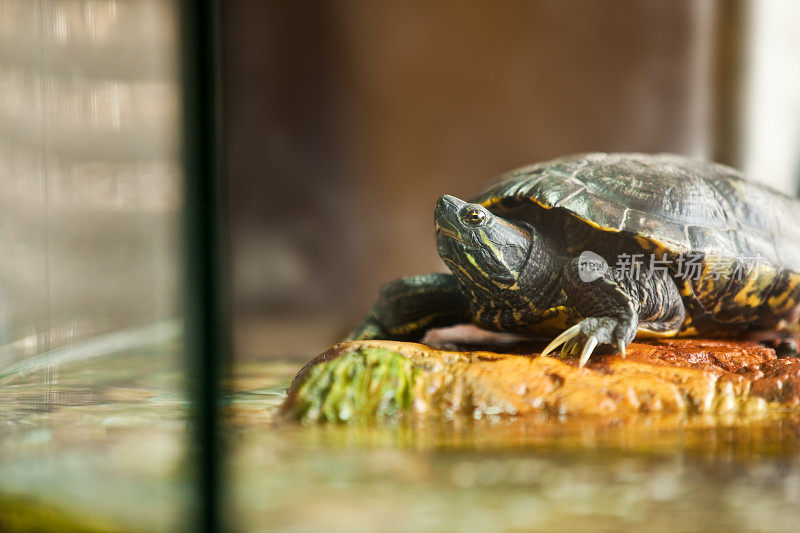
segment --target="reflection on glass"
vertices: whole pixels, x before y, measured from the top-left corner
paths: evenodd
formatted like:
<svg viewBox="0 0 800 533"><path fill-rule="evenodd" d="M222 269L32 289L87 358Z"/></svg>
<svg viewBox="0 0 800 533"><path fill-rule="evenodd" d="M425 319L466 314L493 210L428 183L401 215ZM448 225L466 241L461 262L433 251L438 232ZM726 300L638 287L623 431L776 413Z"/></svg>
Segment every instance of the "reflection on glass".
<svg viewBox="0 0 800 533"><path fill-rule="evenodd" d="M169 529L180 516L180 462L184 446L181 383L182 356L178 322L181 186L177 5L166 0L0 0L0 303L0 427L0 516L4 504L50 505L78 515L154 529ZM142 517L142 505L153 510ZM124 505L136 496L137 506Z"/></svg>

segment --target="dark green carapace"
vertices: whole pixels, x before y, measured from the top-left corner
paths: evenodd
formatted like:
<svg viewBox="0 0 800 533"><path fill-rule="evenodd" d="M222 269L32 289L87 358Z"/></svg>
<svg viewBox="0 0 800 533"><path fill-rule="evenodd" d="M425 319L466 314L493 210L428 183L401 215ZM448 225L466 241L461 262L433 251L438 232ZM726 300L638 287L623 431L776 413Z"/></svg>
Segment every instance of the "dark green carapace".
<svg viewBox="0 0 800 533"><path fill-rule="evenodd" d="M619 154L596 153L570 156L525 167L504 175L468 203L446 194L438 200L434 213L438 253L453 274L431 274L401 279L384 286L376 306L351 335L350 339L420 340L427 329L471 321L487 329L525 333L567 327L543 353L563 344L562 353L580 353L583 366L597 345L608 345L622 352L641 330L660 335L735 335L751 330L775 330L797 322L800 311L800 202L744 178L738 171L722 165L673 155Z"/></svg>

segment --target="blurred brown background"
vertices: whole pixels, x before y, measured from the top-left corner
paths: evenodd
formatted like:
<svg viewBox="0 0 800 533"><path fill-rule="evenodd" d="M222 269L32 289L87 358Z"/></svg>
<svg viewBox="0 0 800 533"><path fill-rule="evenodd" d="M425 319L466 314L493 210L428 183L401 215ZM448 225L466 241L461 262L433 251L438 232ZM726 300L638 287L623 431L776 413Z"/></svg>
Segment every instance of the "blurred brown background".
<svg viewBox="0 0 800 533"><path fill-rule="evenodd" d="M224 78L236 315L241 319L260 317L251 330L264 334L256 351L270 350L263 343L278 343L276 350L320 350L366 311L380 283L399 276L444 269L436 256L432 238L432 205L442 192L468 197L497 174L532 162L580 151L671 151L737 164L741 63L746 42L743 2L627 0L597 1L332 1L264 2L260 0L229 0L224 11ZM316 318L316 326L291 327L295 319ZM275 340L274 333L282 332L285 345Z"/></svg>

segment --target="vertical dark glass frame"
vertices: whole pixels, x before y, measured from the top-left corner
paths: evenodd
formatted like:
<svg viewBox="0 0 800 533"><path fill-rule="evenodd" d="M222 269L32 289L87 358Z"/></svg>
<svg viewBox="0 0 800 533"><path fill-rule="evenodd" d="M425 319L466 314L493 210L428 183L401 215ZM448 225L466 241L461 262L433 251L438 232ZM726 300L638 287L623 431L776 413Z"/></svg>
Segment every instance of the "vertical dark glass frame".
<svg viewBox="0 0 800 533"><path fill-rule="evenodd" d="M224 205L226 196L222 177L219 60L219 7L215 0L180 0L183 126L183 149L185 185L185 258L186 262L185 315L186 360L189 365L190 393L193 398L194 447L189 454L196 462L198 498L196 518L199 531L213 532L222 530L220 502L222 449L218 408L220 397L219 381L226 365L229 342L229 315L227 311L226 219Z"/></svg>

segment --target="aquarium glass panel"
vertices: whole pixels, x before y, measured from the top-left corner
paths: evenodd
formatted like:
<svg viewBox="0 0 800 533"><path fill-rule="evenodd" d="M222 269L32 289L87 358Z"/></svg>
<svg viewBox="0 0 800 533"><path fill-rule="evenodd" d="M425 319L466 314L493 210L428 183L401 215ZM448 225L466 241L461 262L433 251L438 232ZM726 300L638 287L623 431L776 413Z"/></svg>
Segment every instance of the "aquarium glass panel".
<svg viewBox="0 0 800 533"><path fill-rule="evenodd" d="M183 343L181 323L183 173L178 4L167 0L0 0L0 328L0 531L41 523L54 530L66 530L72 522L88 529L170 530L183 523L190 494L183 455L187 447Z"/></svg>

